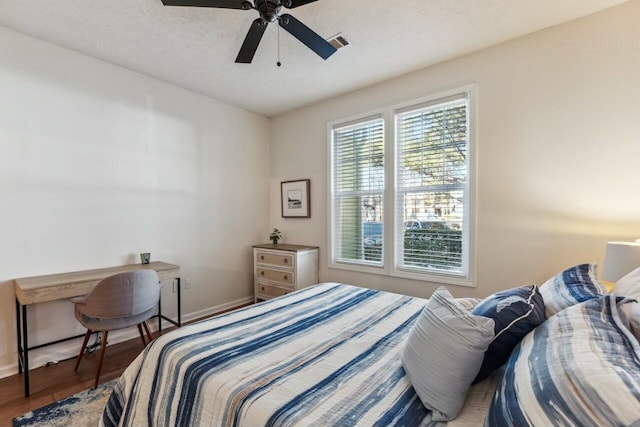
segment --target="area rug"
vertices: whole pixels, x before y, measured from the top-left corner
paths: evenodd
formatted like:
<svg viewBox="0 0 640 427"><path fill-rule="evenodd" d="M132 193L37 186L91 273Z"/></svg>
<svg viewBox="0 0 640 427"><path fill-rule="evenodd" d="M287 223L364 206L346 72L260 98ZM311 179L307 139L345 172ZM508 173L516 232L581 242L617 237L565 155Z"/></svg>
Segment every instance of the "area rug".
<svg viewBox="0 0 640 427"><path fill-rule="evenodd" d="M96 426L109 397L116 380L113 380L100 385L95 389L86 390L46 406L20 416L13 419L13 427L73 427Z"/></svg>

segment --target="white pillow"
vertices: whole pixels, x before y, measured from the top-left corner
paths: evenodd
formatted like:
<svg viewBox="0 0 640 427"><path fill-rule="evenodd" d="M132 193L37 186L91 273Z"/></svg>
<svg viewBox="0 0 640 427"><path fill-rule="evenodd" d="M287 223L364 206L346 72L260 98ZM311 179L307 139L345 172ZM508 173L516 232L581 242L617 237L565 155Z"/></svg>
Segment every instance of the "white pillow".
<svg viewBox="0 0 640 427"><path fill-rule="evenodd" d="M615 295L634 299L640 301L640 268L637 268L617 281L612 291ZM640 340L640 303L636 302L632 302L620 306L620 310L624 313L627 318L631 332Z"/></svg>
<svg viewBox="0 0 640 427"><path fill-rule="evenodd" d="M440 287L434 292L416 321L407 339L402 355L402 363L408 377L418 396L426 408L433 411L432 421L447 421L456 417L460 411L471 383L478 373L486 351L494 335L494 319L473 315L457 303L445 287Z"/></svg>
<svg viewBox="0 0 640 427"><path fill-rule="evenodd" d="M626 297L640 299L640 268L637 268L621 278L616 283L613 290L617 296L624 296Z"/></svg>

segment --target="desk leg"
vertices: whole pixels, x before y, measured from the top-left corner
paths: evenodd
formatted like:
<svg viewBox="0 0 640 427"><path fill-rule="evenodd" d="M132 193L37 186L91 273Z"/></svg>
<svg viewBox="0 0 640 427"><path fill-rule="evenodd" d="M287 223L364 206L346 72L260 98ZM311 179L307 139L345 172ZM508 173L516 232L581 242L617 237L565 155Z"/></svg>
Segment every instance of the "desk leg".
<svg viewBox="0 0 640 427"><path fill-rule="evenodd" d="M29 362L28 353L29 349L28 342L28 336L27 313L27 306L23 304L22 309L22 316L23 348L24 387L25 394L25 398L29 397L30 393L29 380Z"/></svg>
<svg viewBox="0 0 640 427"><path fill-rule="evenodd" d="M158 306L158 334L159 336L162 335L162 308L161 310L162 303L161 294L160 296Z"/></svg>
<svg viewBox="0 0 640 427"><path fill-rule="evenodd" d="M176 277L177 283L177 311L178 319L177 324L178 322L178 327L181 327L181 280L179 276L177 279Z"/></svg>
<svg viewBox="0 0 640 427"><path fill-rule="evenodd" d="M170 323L180 328L182 323L181 320L181 281L179 277L175 278L177 289L177 322L167 317L163 317L162 312L162 303L161 296L158 306L158 333L162 335L162 319L166 320Z"/></svg>
<svg viewBox="0 0 640 427"><path fill-rule="evenodd" d="M18 362L19 374L22 374L23 371L22 366L22 349L21 342L22 336L21 325L20 308L20 304L17 298L15 299L16 321L17 343L18 358Z"/></svg>

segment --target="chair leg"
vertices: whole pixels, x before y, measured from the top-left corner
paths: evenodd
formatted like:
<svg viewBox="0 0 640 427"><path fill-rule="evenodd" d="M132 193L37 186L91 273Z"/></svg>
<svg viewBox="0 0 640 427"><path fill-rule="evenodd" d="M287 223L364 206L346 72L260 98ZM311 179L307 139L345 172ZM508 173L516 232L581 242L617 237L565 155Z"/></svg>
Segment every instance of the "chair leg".
<svg viewBox="0 0 640 427"><path fill-rule="evenodd" d="M106 347L108 331L103 331L102 334L101 352L100 354L98 366L95 381L94 388L97 388L98 384L104 357L104 355Z"/></svg>
<svg viewBox="0 0 640 427"><path fill-rule="evenodd" d="M147 336L149 340L150 343L153 339L147 324L146 325L146 321L145 321L141 323L143 325L145 330L147 334Z"/></svg>
<svg viewBox="0 0 640 427"><path fill-rule="evenodd" d="M77 372L80 363L82 359L86 349L88 341L92 332L90 329L88 329L84 338L83 344L75 366L75 371Z"/></svg>
<svg viewBox="0 0 640 427"><path fill-rule="evenodd" d="M143 333L141 324L139 324L137 325L139 332L140 336L143 343L143 347L146 347L147 344Z"/></svg>

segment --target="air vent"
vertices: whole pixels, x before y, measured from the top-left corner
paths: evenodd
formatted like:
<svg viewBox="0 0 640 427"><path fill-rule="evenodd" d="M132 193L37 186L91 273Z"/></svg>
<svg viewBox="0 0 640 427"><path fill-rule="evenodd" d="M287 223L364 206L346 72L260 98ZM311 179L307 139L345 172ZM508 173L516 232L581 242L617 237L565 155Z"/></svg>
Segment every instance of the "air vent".
<svg viewBox="0 0 640 427"><path fill-rule="evenodd" d="M333 36L326 40L331 44L331 45L337 49L343 48L349 44L348 40L344 37L342 33Z"/></svg>

